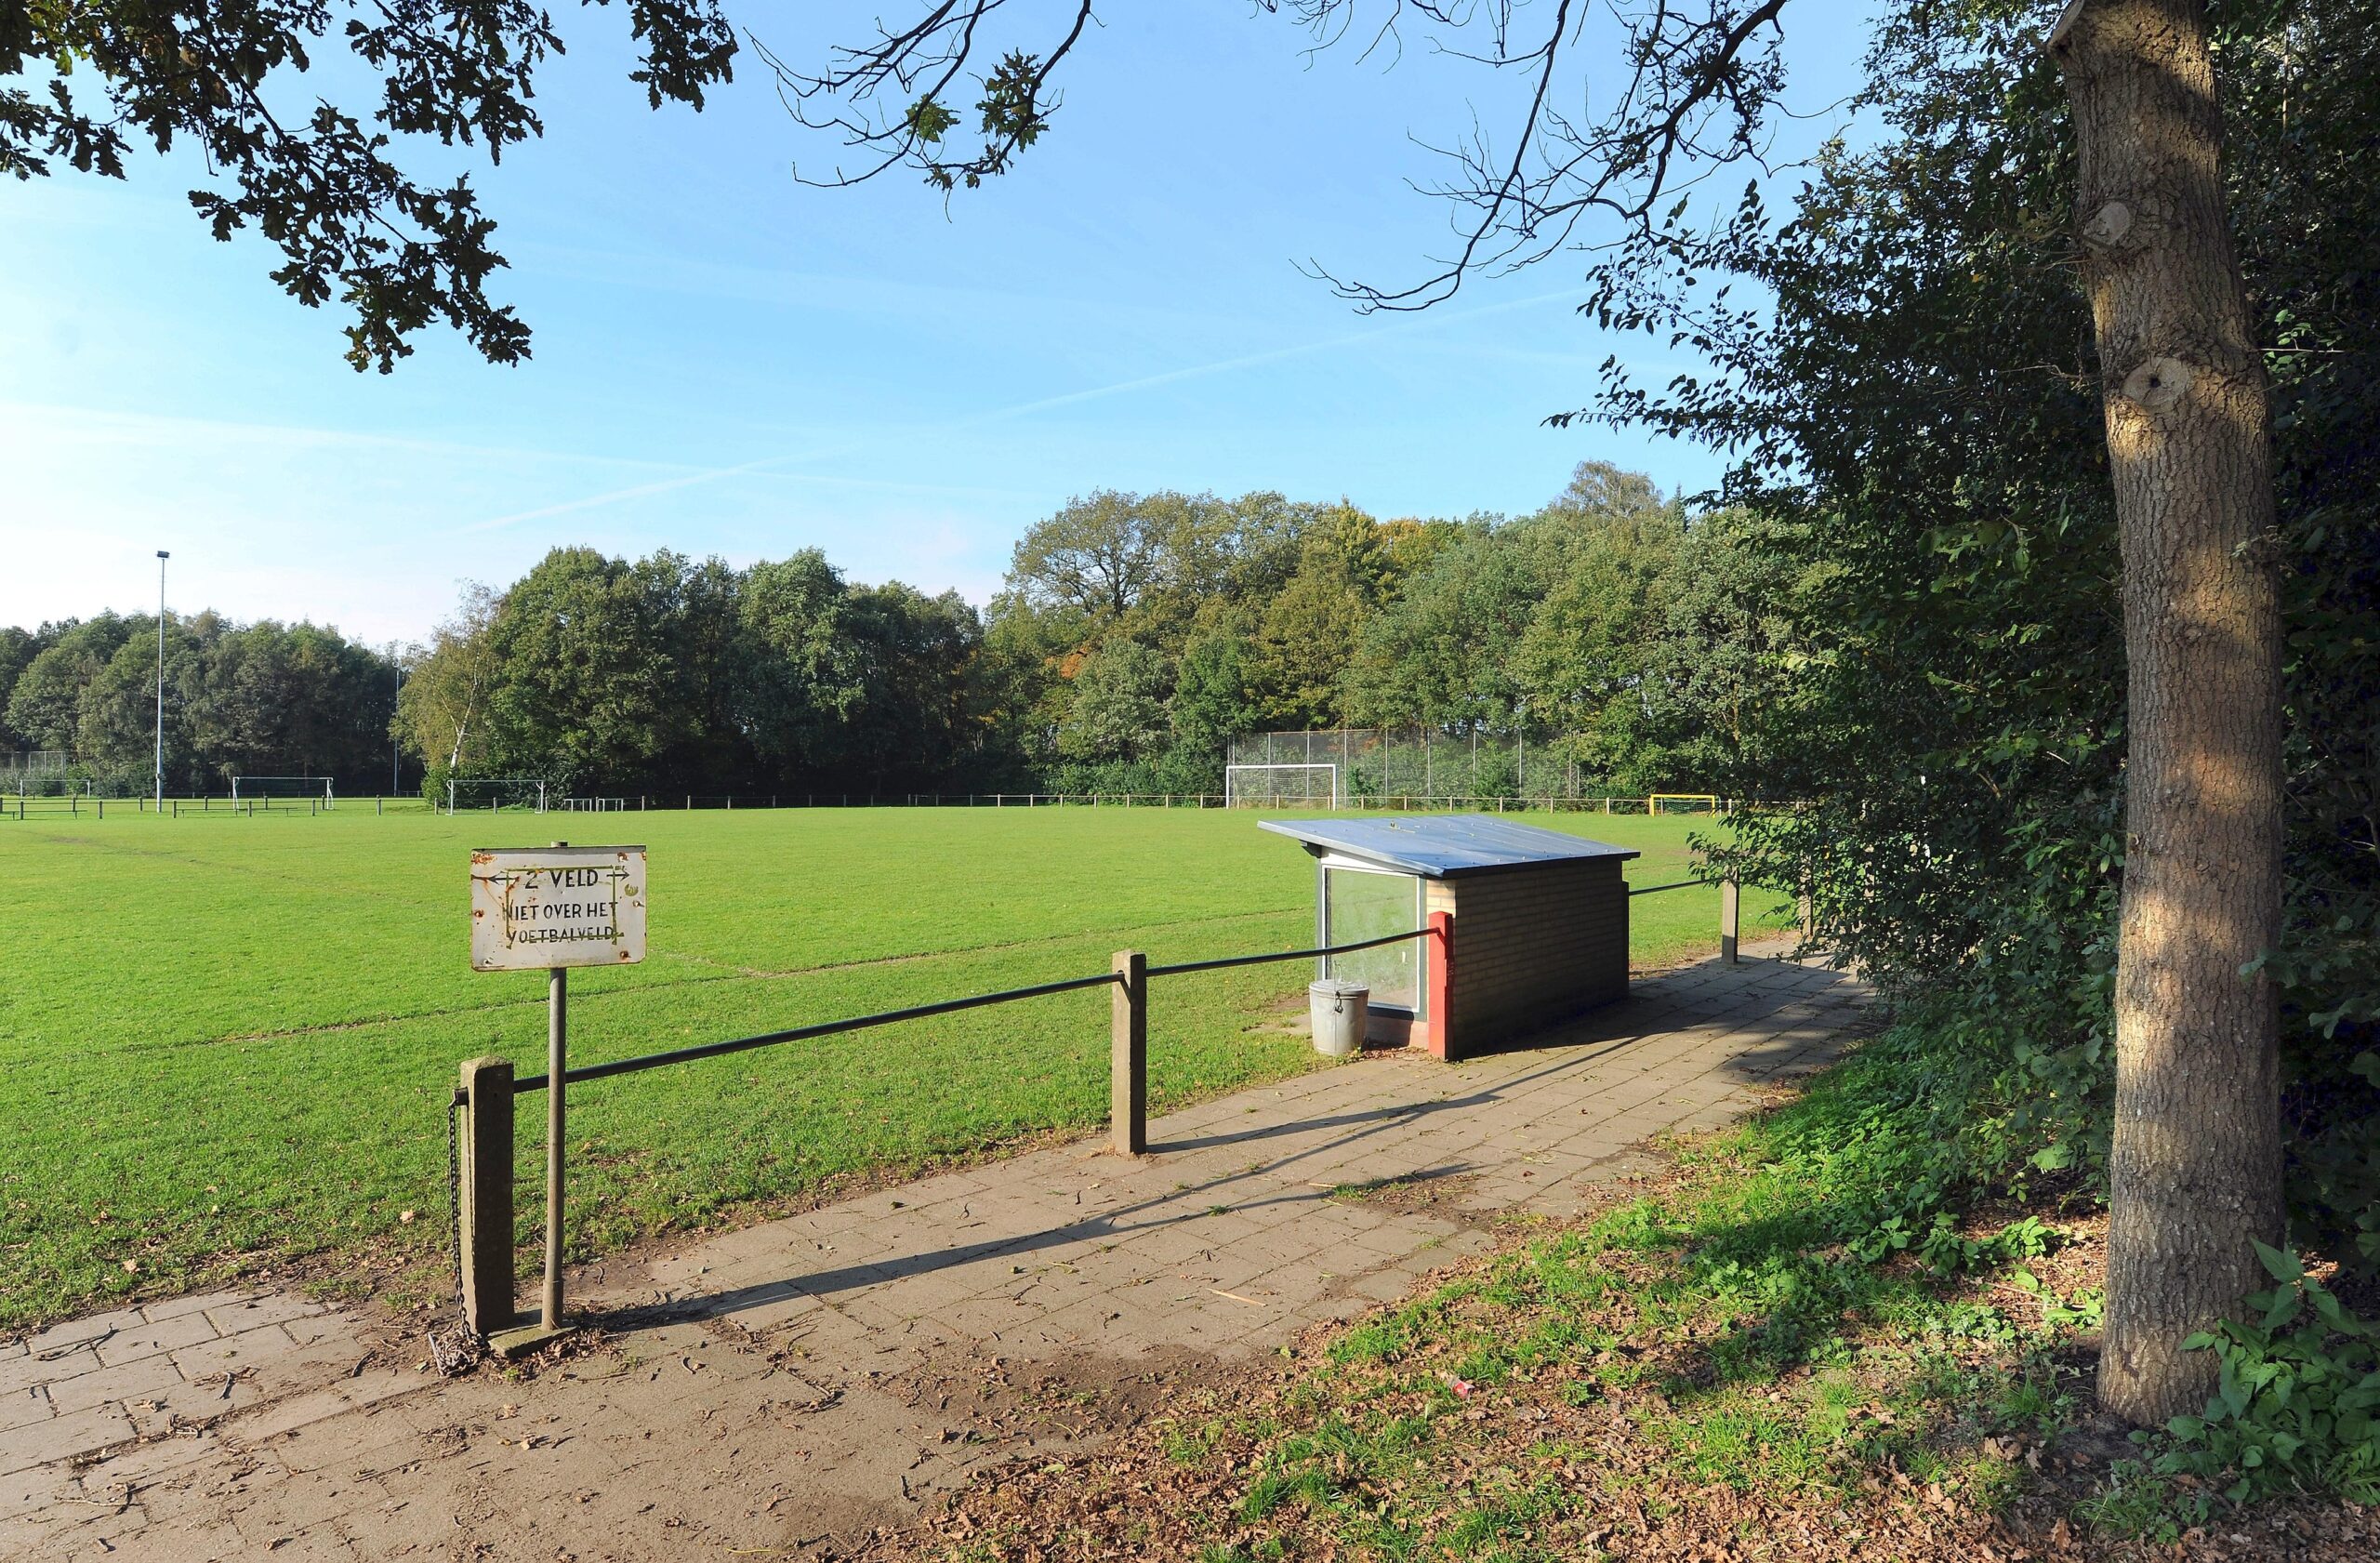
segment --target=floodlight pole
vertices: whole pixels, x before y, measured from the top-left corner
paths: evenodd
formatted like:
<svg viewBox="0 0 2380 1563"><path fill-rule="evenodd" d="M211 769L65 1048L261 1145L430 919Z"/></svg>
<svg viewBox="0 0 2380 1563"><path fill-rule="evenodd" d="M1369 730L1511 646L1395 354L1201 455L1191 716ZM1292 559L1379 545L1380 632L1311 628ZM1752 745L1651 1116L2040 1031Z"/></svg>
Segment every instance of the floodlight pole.
<svg viewBox="0 0 2380 1563"><path fill-rule="evenodd" d="M395 732L396 722L392 716L391 731L391 796L401 790L400 771L400 740ZM392 661L395 670L394 697L400 701L404 670L401 657L397 656L392 646Z"/></svg>
<svg viewBox="0 0 2380 1563"><path fill-rule="evenodd" d="M153 775L155 807L162 813L163 805L162 725L163 722L163 662L165 648L165 563L169 558L168 550L156 550L156 556L160 563L157 632L155 746Z"/></svg>

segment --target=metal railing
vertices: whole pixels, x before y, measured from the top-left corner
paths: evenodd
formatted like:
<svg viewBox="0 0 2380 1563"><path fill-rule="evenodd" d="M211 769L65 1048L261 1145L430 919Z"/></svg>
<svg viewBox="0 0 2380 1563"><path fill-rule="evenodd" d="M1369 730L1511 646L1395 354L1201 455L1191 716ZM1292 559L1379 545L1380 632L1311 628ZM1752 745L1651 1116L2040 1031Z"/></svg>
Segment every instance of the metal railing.
<svg viewBox="0 0 2380 1563"><path fill-rule="evenodd" d="M565 1084L575 1084L768 1047L1049 995L1114 985L1121 976L1112 972L961 998L872 1014L569 1068L562 1073ZM549 1076L540 1074L522 1077L512 1086L516 1094L546 1090Z"/></svg>
<svg viewBox="0 0 2380 1563"><path fill-rule="evenodd" d="M1338 797L1234 799L1222 792L858 792L754 793L685 793L621 795L617 801L626 812L749 811L793 809L906 808L1101 808L1216 809L1228 808L1316 809L1338 808L1383 812L1484 811L1492 813L1540 812L1644 815L1648 811L1645 796L1502 795L1344 792ZM1724 799L1715 810L1692 812L1691 817L1720 817L1756 804L1745 800ZM540 812L531 803L506 805L509 810Z"/></svg>
<svg viewBox="0 0 2380 1563"><path fill-rule="evenodd" d="M1644 815L1646 801L1642 797L1471 796L1461 794L1346 794L1334 805L1327 799L1229 800L1222 793L873 793L605 795L605 812L718 811L862 808L986 808L1329 809L1378 812L1529 812ZM103 796L90 791L20 794L0 786L0 810L7 818L44 813L90 813L103 801L138 811L147 808L146 795L126 793ZM251 799L192 794L165 800L170 813L293 814L322 811L300 809L303 798ZM375 814L426 811L436 805L416 794L371 796ZM544 813L535 801L506 803L499 801L464 808L464 813ZM1728 799L1716 813L1687 817L1722 817L1746 810L1782 806L1752 801ZM337 800L349 808L359 806L368 795L357 794ZM549 807L588 801L560 800Z"/></svg>
<svg viewBox="0 0 2380 1563"><path fill-rule="evenodd" d="M1095 987L1112 988L1110 1135L1114 1149L1130 1155L1145 1154L1148 979L1267 963L1325 958L1435 935L1450 949L1450 923L1439 913L1423 928L1347 943L1150 966L1142 951L1118 951L1107 972L568 1068L560 1075L564 1087L799 1041ZM551 1073L514 1077L509 1060L483 1058L466 1062L450 1105L450 1197L455 1211L456 1288L468 1331L483 1337L518 1323L512 1268L513 1198L511 1157L515 1101L520 1095L553 1089Z"/></svg>
<svg viewBox="0 0 2380 1563"><path fill-rule="evenodd" d="M353 795L330 801L315 795L242 797L205 794L170 795L160 801L141 793L122 795L78 791L54 794L0 793L0 820L60 815L104 818L112 803L120 815L159 814L177 819L189 815L234 817L317 815L337 813L427 813L431 805L416 795Z"/></svg>
<svg viewBox="0 0 2380 1563"><path fill-rule="evenodd" d="M1336 945L1297 950L1221 958L1149 967L1147 975L1153 976L1179 974L1304 959L1319 959L1426 937L1436 931L1426 925L1414 930Z"/></svg>
<svg viewBox="0 0 2380 1563"><path fill-rule="evenodd" d="M1454 954L1453 920L1440 910L1421 928L1345 943L1151 965L1143 951L1117 951L1109 971L568 1068L560 1075L565 1087L788 1043L1102 987L1112 990L1110 1137L1112 1149L1130 1156L1146 1153L1147 1019L1149 979L1342 955L1433 936L1440 940L1439 959L1429 967L1425 988L1431 1052L1441 1053ZM512 1144L514 1102L522 1094L553 1089L551 1073L514 1078L509 1060L484 1057L465 1063L450 1108L457 1148L451 1172L456 1213L456 1283L468 1330L482 1336L514 1322ZM1738 960L1739 886L1731 876L1719 879L1722 960ZM1710 880L1691 879L1629 890L1631 897L1714 883Z"/></svg>
<svg viewBox="0 0 2380 1563"><path fill-rule="evenodd" d="M1116 985L1128 980L1122 970L974 995L876 1013L567 1068L562 1077L567 1086L774 1046L1047 996ZM1425 928L1332 946L1230 957L1145 967L1146 977L1168 976L1252 965L1335 956L1428 936L1434 930ZM542 1073L517 1078L511 1088L516 1095L547 1089L549 1076ZM463 1092L458 1088L456 1099L459 1106Z"/></svg>

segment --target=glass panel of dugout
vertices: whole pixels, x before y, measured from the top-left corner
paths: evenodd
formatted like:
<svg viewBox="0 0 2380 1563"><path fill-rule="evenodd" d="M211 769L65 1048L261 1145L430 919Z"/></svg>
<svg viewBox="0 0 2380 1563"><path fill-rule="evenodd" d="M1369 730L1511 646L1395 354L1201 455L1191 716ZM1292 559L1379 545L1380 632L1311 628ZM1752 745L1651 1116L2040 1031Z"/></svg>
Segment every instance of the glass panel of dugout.
<svg viewBox="0 0 2380 1563"><path fill-rule="evenodd" d="M1339 945L1410 931L1422 924L1422 881L1417 876L1330 865L1321 869L1321 933L1324 945ZM1422 994L1421 940L1408 940L1324 959L1322 976L1363 982L1369 987L1369 1007L1403 1012L1420 1018Z"/></svg>

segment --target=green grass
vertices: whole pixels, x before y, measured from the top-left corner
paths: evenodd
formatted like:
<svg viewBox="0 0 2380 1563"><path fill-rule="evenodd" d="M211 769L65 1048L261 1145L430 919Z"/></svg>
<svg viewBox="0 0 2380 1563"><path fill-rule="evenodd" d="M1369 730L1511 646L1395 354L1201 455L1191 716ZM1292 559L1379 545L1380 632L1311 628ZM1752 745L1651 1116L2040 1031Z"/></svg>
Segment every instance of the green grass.
<svg viewBox="0 0 2380 1563"><path fill-rule="evenodd" d="M324 816L33 818L0 826L0 870L14 886L0 1010L0 1327L29 1324L117 1296L195 1286L275 1254L366 1249L429 1261L445 1239L445 1106L459 1060L492 1052L542 1066L544 976L468 970L466 852L472 846L627 839L651 847L650 956L643 965L573 976L573 1062L588 1062L1104 970L1119 947L1169 961L1303 944L1312 934L1310 862L1247 815L1152 810L850 810L443 818L350 809ZM1092 990L605 1081L573 1093L574 1256L587 1257L654 1230L700 1224L739 1205L787 1199L838 1176L926 1165L1041 1131L1091 1129L1104 1118L1107 995ZM1290 963L1163 981L1152 1002L1152 1104L1164 1106L1316 1066L1302 1039L1256 1027L1310 974ZM1697 889L1641 898L1633 905L1636 960L1659 963L1712 945L1716 891ZM1664 883L1689 868L1688 818L1545 816L1542 822L1643 849L1633 881ZM523 1121L523 1170L543 1155L536 1125Z"/></svg>

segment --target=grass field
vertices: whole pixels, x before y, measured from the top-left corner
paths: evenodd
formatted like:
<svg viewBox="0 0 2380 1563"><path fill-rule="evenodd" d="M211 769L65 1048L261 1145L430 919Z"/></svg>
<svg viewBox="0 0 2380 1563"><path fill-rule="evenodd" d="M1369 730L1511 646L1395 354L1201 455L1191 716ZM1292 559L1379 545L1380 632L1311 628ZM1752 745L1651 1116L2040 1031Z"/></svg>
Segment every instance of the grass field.
<svg viewBox="0 0 2380 1563"><path fill-rule="evenodd" d="M541 1067L545 1020L542 974L473 974L467 966L467 849L552 839L642 841L651 847L650 957L642 966L574 975L574 1064L1103 971L1115 948L1144 948L1158 962L1304 945L1312 936L1310 860L1242 813L1103 809L661 812L607 818L337 815L164 819L111 808L107 818L30 818L0 826L0 872L11 887L0 982L0 1331L130 1295L171 1291L297 1254L351 1252L443 1287L447 1101L460 1059L494 1052ZM821 1182L972 1154L1040 1131L1090 1129L1104 1119L1107 993L1096 989L672 1068L586 1087L572 1094L574 1256L814 1189ZM1268 1023L1312 974L1293 963L1163 980L1151 1002L1152 1107L1316 1066L1302 1039ZM1667 883L1689 868L1688 818L1543 816L1540 822L1640 848L1631 882ZM1633 903L1634 958L1656 962L1714 942L1716 891L1696 887ZM523 1114L523 1172L542 1158L541 1115Z"/></svg>

